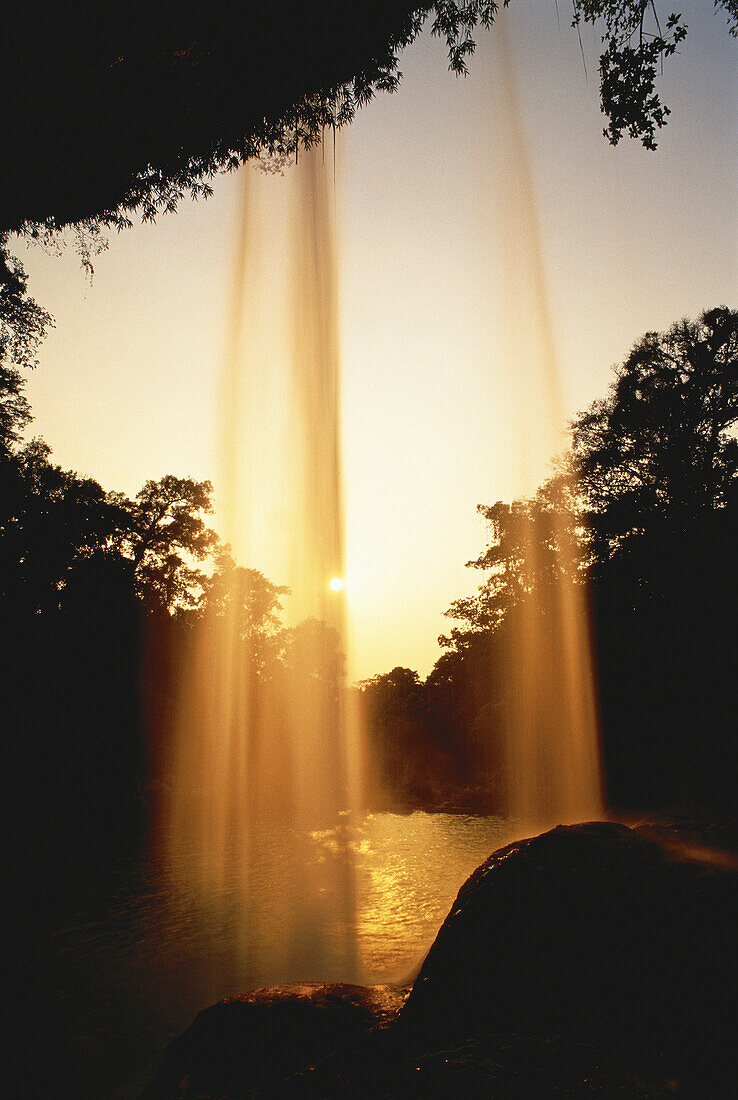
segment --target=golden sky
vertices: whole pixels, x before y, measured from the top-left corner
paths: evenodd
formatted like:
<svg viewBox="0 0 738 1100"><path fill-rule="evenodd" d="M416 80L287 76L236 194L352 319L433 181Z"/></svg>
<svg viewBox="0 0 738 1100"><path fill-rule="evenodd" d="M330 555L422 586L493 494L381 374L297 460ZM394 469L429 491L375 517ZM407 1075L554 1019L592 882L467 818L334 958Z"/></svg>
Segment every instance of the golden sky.
<svg viewBox="0 0 738 1100"><path fill-rule="evenodd" d="M541 382L512 362L510 328L527 333L525 316L510 317L511 259L527 246L516 208L510 124L500 80L500 53L495 30L481 41L466 80L447 73L443 45L426 35L402 57L403 82L398 94L376 98L337 142L336 199L338 213L348 597L353 643L350 674L357 679L403 664L425 674L439 655L436 636L448 626L442 614L452 600L474 589L480 578L463 566L482 548L485 534L474 507L530 489L544 476L551 432L536 419ZM560 371L560 424L605 392L611 369L641 334L717 304L736 305L738 278L736 225L738 106L735 77L738 43L727 34L724 16L703 0L683 6L690 31L681 55L668 60L661 90L673 113L654 154L626 140L614 149L604 140L598 101L597 34L583 31L588 77L563 4L559 28L554 3L535 0L505 14L533 189L552 330ZM33 295L57 318L27 390L36 415L32 431L47 438L58 462L129 493L168 472L215 480L218 448L218 397L240 182L231 175L215 181L215 195L207 203L184 203L178 215L113 236L89 287L71 248L60 258L21 248ZM268 560L245 563L270 573Z"/></svg>

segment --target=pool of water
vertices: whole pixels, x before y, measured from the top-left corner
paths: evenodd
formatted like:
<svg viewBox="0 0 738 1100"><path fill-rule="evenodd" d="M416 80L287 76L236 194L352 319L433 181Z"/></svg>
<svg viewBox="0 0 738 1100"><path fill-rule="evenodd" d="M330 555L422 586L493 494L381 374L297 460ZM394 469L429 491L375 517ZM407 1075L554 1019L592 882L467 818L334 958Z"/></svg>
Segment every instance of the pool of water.
<svg viewBox="0 0 738 1100"><path fill-rule="evenodd" d="M374 983L403 981L417 968L465 879L512 832L502 819L417 812L409 815L371 814L341 829L318 832L299 839L278 831L261 835L245 869L235 859L218 893L206 899L195 893L185 866L164 870L156 858L121 861L79 888L61 919L47 915L34 932L34 969L40 996L33 1027L46 1037L38 1056L49 1060L48 1096L135 1097L156 1070L167 1042L189 1025L199 1010L226 996L276 982L303 980L341 980ZM352 911L335 912L326 886L323 908L314 913L303 937L290 928L290 900L310 866L334 865L340 857L342 874L351 874ZM355 946L351 956L333 948L349 939Z"/></svg>

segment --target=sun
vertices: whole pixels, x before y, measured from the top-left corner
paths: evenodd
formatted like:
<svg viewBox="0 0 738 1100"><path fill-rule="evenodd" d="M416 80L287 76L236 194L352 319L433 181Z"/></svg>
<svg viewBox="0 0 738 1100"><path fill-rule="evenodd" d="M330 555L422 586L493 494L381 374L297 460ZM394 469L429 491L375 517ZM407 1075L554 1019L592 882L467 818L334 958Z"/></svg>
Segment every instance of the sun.
<svg viewBox="0 0 738 1100"><path fill-rule="evenodd" d="M333 577L330 582L330 587L332 591L337 592L343 590L344 586L344 582L342 578L338 577Z"/></svg>

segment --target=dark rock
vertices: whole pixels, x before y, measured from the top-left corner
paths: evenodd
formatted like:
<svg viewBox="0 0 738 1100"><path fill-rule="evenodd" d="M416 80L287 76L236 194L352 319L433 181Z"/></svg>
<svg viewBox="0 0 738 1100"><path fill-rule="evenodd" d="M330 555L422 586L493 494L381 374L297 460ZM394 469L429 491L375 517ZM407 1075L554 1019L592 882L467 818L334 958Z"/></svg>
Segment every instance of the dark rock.
<svg viewBox="0 0 738 1100"><path fill-rule="evenodd" d="M382 1028L398 1014L408 992L387 986L364 987L342 984L306 983L273 987L230 998L201 1012L188 1030L168 1046L162 1068L144 1094L144 1100L186 1100L191 1097L233 1097L280 1082L297 1071L313 1065L338 1048L349 1048L371 1029Z"/></svg>
<svg viewBox="0 0 738 1100"><path fill-rule="evenodd" d="M562 1035L619 1045L622 1049L666 1051L689 1069L710 1072L730 1048L738 1009L738 955L736 949L736 910L738 875L732 858L690 846L684 851L673 838L668 847L621 824L593 823L555 829L538 837L512 844L493 854L463 886L422 967L397 1025L410 1042L423 1050L496 1032L532 1036Z"/></svg>

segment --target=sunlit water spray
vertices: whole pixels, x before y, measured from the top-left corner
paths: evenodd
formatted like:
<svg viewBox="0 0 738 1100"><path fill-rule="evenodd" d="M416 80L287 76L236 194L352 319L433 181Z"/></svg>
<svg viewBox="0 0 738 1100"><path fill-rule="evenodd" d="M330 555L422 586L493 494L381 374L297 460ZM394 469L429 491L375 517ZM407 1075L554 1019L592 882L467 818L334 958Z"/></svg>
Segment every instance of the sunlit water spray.
<svg viewBox="0 0 738 1100"><path fill-rule="evenodd" d="M345 675L344 531L340 427L340 373L332 178L319 149L303 155L282 179L244 169L236 265L227 335L222 397L222 459L217 501L220 524L237 560L251 569L229 571L222 599L197 631L183 677L173 759L173 788L165 826L170 864L178 877L186 867L205 904L215 904L227 885L232 904L234 880L244 886L231 931L236 942L258 944L261 980L356 979L354 873L348 821L360 798L360 756L356 731L347 714ZM280 597L294 626L286 639L257 617L264 598L263 578L252 567L291 590Z"/></svg>
<svg viewBox="0 0 738 1100"><path fill-rule="evenodd" d="M197 630L185 659L171 762L172 786L163 829L172 882L188 881L208 908L227 893L231 910L224 969L229 977L233 950L260 954L247 968L262 981L358 978L353 854L347 812L360 804L364 770L357 732L347 713L345 683L344 523L340 452L340 377L331 173L318 150L305 155L282 179L245 172L222 393L222 459L218 498L219 523L238 561L291 588L288 610L295 626L277 668L271 658L282 642L267 630L252 630L249 615L264 594L261 574L232 569L221 600ZM584 590L570 582L579 562L568 516L561 510L547 516L546 551L535 525L521 530L523 584L531 590L509 619L503 707L509 814L523 830L600 816L603 812L592 657ZM537 456L561 450L561 404L530 178L503 41L493 110L504 132L505 170L492 200L504 225L501 269L494 272L490 288L504 304L509 354L525 392L520 403L521 492L531 492Z"/></svg>
<svg viewBox="0 0 738 1100"><path fill-rule="evenodd" d="M511 536L521 547L521 600L508 619L503 716L508 812L522 831L540 830L556 824L600 818L604 811L597 705L587 594L583 584L574 582L580 563L574 519L566 498L577 487L564 485L556 509L513 520ZM541 458L561 453L566 443L560 431L564 418L533 186L518 105L505 21L501 16L495 28L495 75L492 107L500 129L499 176L494 199L501 229L501 269L494 277L494 290L503 304L506 349L515 371L521 496L531 493L541 474Z"/></svg>

